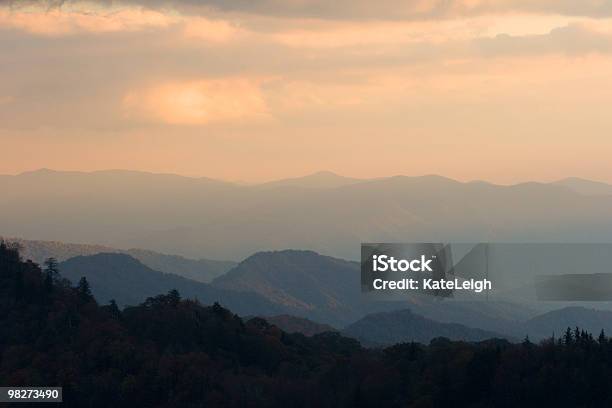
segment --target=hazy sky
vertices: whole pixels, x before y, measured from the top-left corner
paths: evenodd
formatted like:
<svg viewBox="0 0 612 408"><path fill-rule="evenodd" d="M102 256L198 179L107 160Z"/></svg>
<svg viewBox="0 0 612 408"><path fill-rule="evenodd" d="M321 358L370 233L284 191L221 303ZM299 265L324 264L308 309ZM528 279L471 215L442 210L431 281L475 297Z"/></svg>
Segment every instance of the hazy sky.
<svg viewBox="0 0 612 408"><path fill-rule="evenodd" d="M231 180L258 181L328 170L355 177L440 174L462 180L481 179L504 183L528 180L547 181L573 175L612 182L612 0L242 0L91 2L0 2L0 173L12 174L41 167L70 170L121 168L212 177Z"/></svg>

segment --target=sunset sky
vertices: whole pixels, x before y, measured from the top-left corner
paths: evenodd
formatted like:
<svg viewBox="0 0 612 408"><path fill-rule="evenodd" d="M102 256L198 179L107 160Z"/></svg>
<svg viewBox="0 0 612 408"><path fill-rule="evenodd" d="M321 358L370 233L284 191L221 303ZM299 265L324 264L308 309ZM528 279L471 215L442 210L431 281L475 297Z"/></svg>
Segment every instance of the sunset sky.
<svg viewBox="0 0 612 408"><path fill-rule="evenodd" d="M483 179L504 184L529 180L548 181L573 176L612 182L612 0L333 0L213 0L100 2L12 2L0 0L0 174L12 174L44 167L62 170L131 169L252 182L297 176L325 169L353 177L438 174L461 180Z"/></svg>

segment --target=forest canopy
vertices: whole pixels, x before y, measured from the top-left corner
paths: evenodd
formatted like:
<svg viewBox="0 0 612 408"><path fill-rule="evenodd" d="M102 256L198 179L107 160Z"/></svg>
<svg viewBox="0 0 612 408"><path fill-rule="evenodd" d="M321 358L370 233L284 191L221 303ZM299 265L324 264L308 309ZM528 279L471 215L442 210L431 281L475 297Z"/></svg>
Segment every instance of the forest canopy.
<svg viewBox="0 0 612 408"><path fill-rule="evenodd" d="M331 332L307 337L300 334L287 334L259 317L245 321L217 303L207 306L184 298L175 290L146 299L140 305L120 310L115 302L100 306L92 296L88 281L84 278L73 288L62 276L52 259L43 267L20 258L18 247L0 242L0 386L63 386L66 406L230 407L259 406L329 407L352 406L430 407L601 406L612 405L612 341L602 332L596 337L578 328L569 329L559 336L534 345L527 337L520 345L497 339L477 343L455 342L439 337L429 344L403 343L384 349L365 349L356 341Z"/></svg>

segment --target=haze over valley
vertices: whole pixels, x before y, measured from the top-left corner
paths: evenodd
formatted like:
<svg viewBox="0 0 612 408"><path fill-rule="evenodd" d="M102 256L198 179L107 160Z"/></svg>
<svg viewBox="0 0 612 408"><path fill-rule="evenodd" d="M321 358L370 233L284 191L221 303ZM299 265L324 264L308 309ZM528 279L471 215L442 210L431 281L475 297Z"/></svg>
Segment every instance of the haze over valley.
<svg viewBox="0 0 612 408"><path fill-rule="evenodd" d="M11 176L0 176L0 188L7 193L0 197L0 236L21 246L22 257L41 264L49 257L58 258L61 274L76 284L83 275L91 284L94 297L103 304L115 299L120 306L136 305L151 296L177 289L184 296L208 304L217 302L241 315L266 317L289 329L314 334L326 327L359 339L364 345L381 346L411 340L426 342L440 335L459 340L477 341L490 337L502 337L515 342L527 334L536 340L579 323L589 329L608 328L612 331L612 317L608 303L574 304L567 302L538 303L518 295L520 286L529 287L530 282L517 283L517 291L511 291L491 301L444 300L415 295L402 302L377 302L366 299L360 292L358 257L361 242L461 241L548 242L612 242L612 185L575 178L550 183L494 184L480 181L460 182L440 176L396 177L361 179L346 177L327 172L259 184L244 185L210 179L120 170L89 172L67 172L44 169Z"/></svg>
<svg viewBox="0 0 612 408"><path fill-rule="evenodd" d="M214 261L201 262L178 256L164 255L138 250L123 251L98 246L22 240L7 241L18 242L25 260L31 255L61 258L58 268L62 276L75 284L85 277L90 284L94 298L103 305L113 300L121 307L138 305L148 298L177 289L184 298L197 300L203 304L219 303L245 318L261 317L285 330L311 335L331 330L359 340L364 346L379 347L407 341L427 342L441 336L454 340L479 341L493 337L502 338L515 342L528 335L534 342L578 325L593 332L603 329L612 332L612 312L607 302L574 304L567 302L527 302L520 300L479 300L443 299L420 295L407 295L404 301L381 302L369 299L360 292L359 263L321 255L311 251L289 250L256 253L237 264L224 263L228 268L213 280L199 281L188 275L198 270L196 277L208 276L207 265L218 266ZM141 261L134 257L144 252L150 255ZM164 266L164 270L152 267L154 263ZM185 264L198 267L185 269Z"/></svg>
<svg viewBox="0 0 612 408"><path fill-rule="evenodd" d="M358 259L360 242L447 242L451 241L538 242L612 242L612 186L572 178L554 183L526 183L506 186L482 182L460 182L438 176L399 176L366 180L347 178L324 172L305 177L258 185L241 185L204 178L115 170L86 173L39 170L14 176L0 176L0 187L4 193L0 198L0 233L9 237L93 244L122 249L138 248L193 258L238 261L259 251L293 248L313 250L323 254L349 259Z"/></svg>

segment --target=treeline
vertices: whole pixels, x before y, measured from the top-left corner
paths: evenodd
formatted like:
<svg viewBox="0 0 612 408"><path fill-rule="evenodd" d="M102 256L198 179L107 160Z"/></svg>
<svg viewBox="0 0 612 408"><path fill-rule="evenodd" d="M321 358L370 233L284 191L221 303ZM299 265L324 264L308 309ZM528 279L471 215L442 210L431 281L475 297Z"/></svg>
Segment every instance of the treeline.
<svg viewBox="0 0 612 408"><path fill-rule="evenodd" d="M113 303L101 306L94 301L86 279L73 288L64 280L52 260L43 268L20 259L18 248L0 242L0 386L64 386L65 405L84 407L325 407L489 407L544 406L571 407L612 406L612 342L602 332L597 338L576 328L539 344L533 344L527 339L519 345L496 339L478 343L454 342L441 338L424 345L413 343L401 344L382 350L365 350L355 341L335 333L324 333L310 337L286 333L260 319L245 322L220 305L204 306L195 301L182 299L176 291L150 298L138 306L121 310Z"/></svg>

